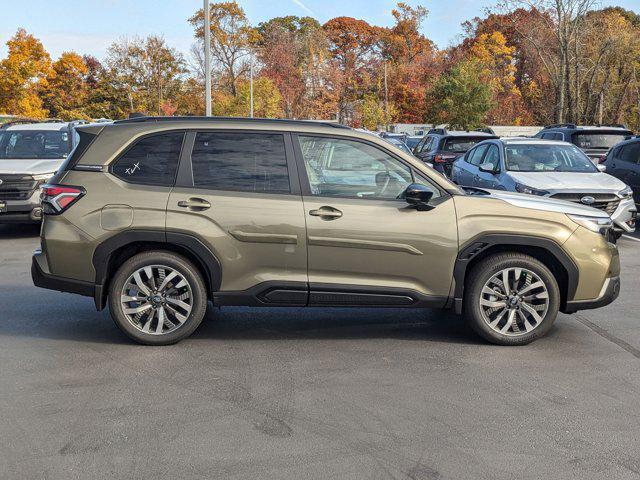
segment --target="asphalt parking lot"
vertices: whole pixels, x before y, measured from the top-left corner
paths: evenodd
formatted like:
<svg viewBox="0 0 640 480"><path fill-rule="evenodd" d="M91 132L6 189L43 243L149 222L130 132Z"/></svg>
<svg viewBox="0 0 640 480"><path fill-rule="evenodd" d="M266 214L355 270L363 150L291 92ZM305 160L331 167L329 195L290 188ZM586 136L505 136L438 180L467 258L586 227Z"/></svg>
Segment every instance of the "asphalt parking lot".
<svg viewBox="0 0 640 480"><path fill-rule="evenodd" d="M33 288L29 272L31 252L38 246L37 229L0 226L0 478L87 479L195 478L442 479L511 479L515 478L612 479L640 478L640 278L640 241L620 240L623 269L622 293L617 302L604 309L560 316L548 337L522 348L495 347L481 342L453 314L423 310L285 309L211 308L202 327L190 338L173 347L143 347L130 343L116 328L106 312L95 312L91 299Z"/></svg>

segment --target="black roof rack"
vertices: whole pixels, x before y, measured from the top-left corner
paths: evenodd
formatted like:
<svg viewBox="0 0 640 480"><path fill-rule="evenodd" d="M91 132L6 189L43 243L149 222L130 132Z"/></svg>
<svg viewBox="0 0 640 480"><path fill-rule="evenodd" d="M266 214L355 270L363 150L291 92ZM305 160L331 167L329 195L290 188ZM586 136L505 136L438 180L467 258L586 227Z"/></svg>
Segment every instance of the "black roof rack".
<svg viewBox="0 0 640 480"><path fill-rule="evenodd" d="M170 122L174 121L185 122L218 121L231 122L244 122L267 123L297 125L316 125L342 129L350 129L352 128L341 124L324 121L306 120L278 119L257 118L237 117L192 116L178 116L174 117L166 116L141 116L122 120L117 120L112 123L117 124L123 124L149 122Z"/></svg>
<svg viewBox="0 0 640 480"><path fill-rule="evenodd" d="M578 125L571 123L559 123L557 124L553 124L544 126L543 129L560 128L565 128L576 129Z"/></svg>

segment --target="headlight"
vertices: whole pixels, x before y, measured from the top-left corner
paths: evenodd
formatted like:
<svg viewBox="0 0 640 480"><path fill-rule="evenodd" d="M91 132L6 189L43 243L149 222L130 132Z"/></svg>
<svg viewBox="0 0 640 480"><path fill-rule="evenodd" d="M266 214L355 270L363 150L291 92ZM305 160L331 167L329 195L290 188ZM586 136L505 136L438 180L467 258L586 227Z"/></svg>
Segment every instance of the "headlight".
<svg viewBox="0 0 640 480"><path fill-rule="evenodd" d="M613 227L613 223L611 218L595 217L578 215L574 215L568 214L567 216L574 222L596 233L599 233L606 236L609 230Z"/></svg>
<svg viewBox="0 0 640 480"><path fill-rule="evenodd" d="M626 186L624 189L618 192L618 195L624 198L631 198L633 195L633 191L630 186Z"/></svg>
<svg viewBox="0 0 640 480"><path fill-rule="evenodd" d="M33 175L33 179L37 181L46 181L48 180L55 175L56 172L50 172L52 173L47 173L43 174Z"/></svg>
<svg viewBox="0 0 640 480"><path fill-rule="evenodd" d="M533 195L544 196L548 195L550 192L533 188L525 185L524 184L516 183L515 188L517 192Z"/></svg>

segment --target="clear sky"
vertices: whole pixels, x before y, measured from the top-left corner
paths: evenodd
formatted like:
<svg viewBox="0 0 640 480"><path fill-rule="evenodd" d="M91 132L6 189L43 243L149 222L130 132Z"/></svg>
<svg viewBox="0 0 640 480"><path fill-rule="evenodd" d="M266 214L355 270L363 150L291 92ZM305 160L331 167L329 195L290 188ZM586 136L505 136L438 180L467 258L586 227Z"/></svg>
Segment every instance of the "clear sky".
<svg viewBox="0 0 640 480"><path fill-rule="evenodd" d="M186 19L203 6L201 0L0 0L0 57L6 54L5 42L20 26L40 38L54 59L64 50L74 50L80 53L90 53L101 59L110 43L120 37L143 36L150 34L162 34L170 45L186 53L193 41L193 32ZM390 12L397 0L238 0L253 24L276 16L293 15L301 16L310 15L322 22L337 16L348 16L364 19L373 25L388 26L394 22ZM449 46L461 33L461 22L483 14L486 8L495 4L497 0L407 0L410 5L422 4L430 11L422 32L442 48ZM640 12L640 0L602 0L601 5L617 5Z"/></svg>

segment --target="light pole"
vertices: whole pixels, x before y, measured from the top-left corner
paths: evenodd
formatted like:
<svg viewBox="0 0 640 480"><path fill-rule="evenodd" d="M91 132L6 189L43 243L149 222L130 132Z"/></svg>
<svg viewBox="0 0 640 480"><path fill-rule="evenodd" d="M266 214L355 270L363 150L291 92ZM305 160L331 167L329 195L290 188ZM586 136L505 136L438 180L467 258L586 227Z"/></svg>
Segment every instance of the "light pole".
<svg viewBox="0 0 640 480"><path fill-rule="evenodd" d="M206 116L211 116L212 112L211 97L211 58L210 27L210 9L209 0L204 0L204 36L205 58L205 110Z"/></svg>
<svg viewBox="0 0 640 480"><path fill-rule="evenodd" d="M251 53L250 58L250 117L253 118L254 116L254 97L253 86L254 88L253 81L253 76L254 60L253 53Z"/></svg>

